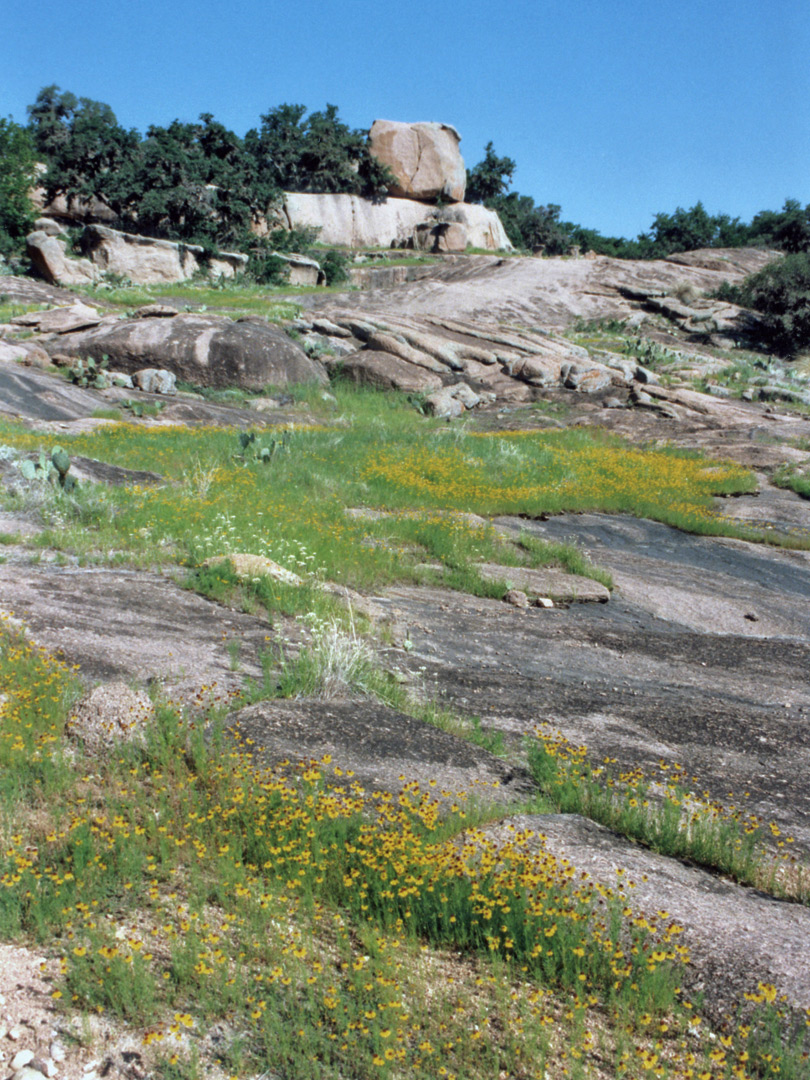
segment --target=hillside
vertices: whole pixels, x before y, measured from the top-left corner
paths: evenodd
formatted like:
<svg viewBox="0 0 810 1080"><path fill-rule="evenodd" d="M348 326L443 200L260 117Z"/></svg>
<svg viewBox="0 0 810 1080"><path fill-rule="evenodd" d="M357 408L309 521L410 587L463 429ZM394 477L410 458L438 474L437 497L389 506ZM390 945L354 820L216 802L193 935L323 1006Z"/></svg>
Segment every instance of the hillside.
<svg viewBox="0 0 810 1080"><path fill-rule="evenodd" d="M280 290L222 282L64 288L7 276L0 287L0 609L4 614L0 660L0 971L5 1019L0 1051L15 1077L438 1077L807 1077L810 797L805 780L810 759L810 394L807 369L752 348L750 313L711 295L781 256L754 249L709 249L652 261L455 254L410 261L367 251L352 288Z"/></svg>

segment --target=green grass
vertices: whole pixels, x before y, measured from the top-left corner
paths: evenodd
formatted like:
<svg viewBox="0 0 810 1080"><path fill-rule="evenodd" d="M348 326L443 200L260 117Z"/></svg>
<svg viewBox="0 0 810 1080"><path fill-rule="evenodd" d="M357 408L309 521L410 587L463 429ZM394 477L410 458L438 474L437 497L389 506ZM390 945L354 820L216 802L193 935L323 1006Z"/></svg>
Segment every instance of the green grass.
<svg viewBox="0 0 810 1080"><path fill-rule="evenodd" d="M776 859L764 841L769 830L779 836L778 825L767 826L753 815L731 812L689 792L684 786L681 766L666 766L653 782L638 768L614 777L605 766L593 767L587 759L585 748L572 746L560 736L542 729L527 743L529 764L537 785L561 812L584 815L660 853L721 871L741 882L806 903L810 901L810 879L800 872L789 874L784 885L778 871L795 863L790 854Z"/></svg>
<svg viewBox="0 0 810 1080"><path fill-rule="evenodd" d="M0 824L0 938L35 943L39 954L57 958L53 997L68 1019L84 1011L104 1013L138 1040L150 1075L206 1076L211 1054L202 1036L217 1024L224 1034L215 1051L231 1076L271 1071L308 1078L328 1076L479 1080L502 1074L522 1080L592 1074L610 1062L615 1075L655 1074L682 1080L685 1054L706 1066L713 1080L729 1075L711 1065L712 1041L694 1034L694 1006L681 1001L682 951L676 926L633 912L632 896L588 886L522 834L513 833L496 845L484 828L492 816L459 792L449 813L442 815L432 787L406 782L398 798L367 795L346 774L327 781L325 760L270 773L227 739L220 723L186 717L159 702L139 741L91 759L77 742L66 756L65 721L77 688L73 674L8 628L0 631L0 756L4 767ZM799 1078L806 1060L772 1010L775 987L751 988L763 1019L723 1036L728 1068L751 1056L754 1076Z"/></svg>
<svg viewBox="0 0 810 1080"><path fill-rule="evenodd" d="M236 316L242 314L257 314L265 316L270 322L281 323L296 317L300 311L299 306L281 299L285 294L300 291L288 286L281 288L265 286L224 283L216 286L209 283L185 283L110 287L100 285L83 287L76 290L88 299L126 310L157 302L167 302L179 308L200 311L208 308L232 313Z"/></svg>
<svg viewBox="0 0 810 1080"><path fill-rule="evenodd" d="M476 561L531 566L553 565L609 583L573 546L544 544L526 535L512 538L465 514L535 516L566 511L602 511L647 517L695 532L758 539L760 534L716 514L713 496L754 490L755 478L744 469L668 448L642 450L585 429L477 434L419 416L403 397L355 390L337 383L333 387L336 402L323 402L319 385L294 390L298 403L321 422L278 430L260 429L248 453L242 453L236 432L231 429L110 425L87 434L59 437L66 450L126 467L160 473L167 483L147 488L82 485L68 498L38 498L38 513L48 528L41 542L89 560L103 560L106 550L141 566L170 560L194 567L208 557L238 552L267 556L308 578L323 577L361 589L396 581L419 580L421 564L439 562L449 584L487 596L498 594L477 576ZM53 442L8 421L0 421L0 440L20 449L51 449ZM384 512L376 520L348 517L345 509L355 507ZM25 509L26 495L5 497L7 505ZM262 446L267 448L267 462L259 460Z"/></svg>
<svg viewBox="0 0 810 1080"><path fill-rule="evenodd" d="M803 498L810 499L810 470L802 468L796 465L784 465L773 473L771 479L775 486L794 491Z"/></svg>

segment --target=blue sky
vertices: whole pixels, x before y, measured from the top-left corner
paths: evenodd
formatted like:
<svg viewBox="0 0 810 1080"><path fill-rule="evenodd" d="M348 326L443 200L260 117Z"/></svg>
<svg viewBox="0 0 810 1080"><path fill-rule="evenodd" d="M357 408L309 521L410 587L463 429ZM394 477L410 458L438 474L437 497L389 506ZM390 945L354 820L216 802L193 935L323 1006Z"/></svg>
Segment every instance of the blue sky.
<svg viewBox="0 0 810 1080"><path fill-rule="evenodd" d="M488 140L518 163L513 187L538 201L562 204L564 218L612 234L634 235L649 228L654 214L703 201L707 209L748 219L761 208L778 209L789 196L810 204L810 4L805 0L611 0L467 0L466 4L441 0L319 0L123 0L28 0L5 10L0 48L0 114L21 121L40 88L50 83L111 105L122 125L141 129L207 111L242 135L262 114L282 102L301 103L314 110L334 102L349 125L366 129L375 118L445 121L458 127L467 166L477 163Z"/></svg>

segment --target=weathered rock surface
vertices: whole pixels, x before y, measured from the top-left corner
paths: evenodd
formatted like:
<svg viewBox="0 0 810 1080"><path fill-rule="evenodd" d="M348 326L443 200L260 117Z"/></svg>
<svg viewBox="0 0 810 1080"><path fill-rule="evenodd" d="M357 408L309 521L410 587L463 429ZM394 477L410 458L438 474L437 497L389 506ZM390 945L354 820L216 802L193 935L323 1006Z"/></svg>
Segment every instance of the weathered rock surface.
<svg viewBox="0 0 810 1080"><path fill-rule="evenodd" d="M202 686L215 687L213 694L225 701L242 685L244 676L261 677L260 653L266 649L268 628L266 621L218 606L158 575L124 570L101 570L64 567L28 566L22 574L18 565L0 564L0 610L9 611L24 621L35 639L73 664L80 665L80 676L89 682L135 680L142 685L157 684L179 700L194 702ZM233 671L226 645L233 638L240 640L239 671Z"/></svg>
<svg viewBox="0 0 810 1080"><path fill-rule="evenodd" d="M527 771L510 765L486 751L437 728L378 703L365 701L327 702L305 699L296 701L265 701L238 711L228 719L243 739L250 739L252 751L262 763L277 764L332 756L332 765L355 771L354 779L369 791L400 792L404 778L418 781L426 788L431 779L437 783L435 794L465 792L477 802L502 803L531 796L536 789Z"/></svg>
<svg viewBox="0 0 810 1080"><path fill-rule="evenodd" d="M245 270L248 256L236 253L219 252L212 258L204 259L204 249L196 245L183 244L121 232L102 225L93 224L86 227L82 234L80 242L82 250L89 258L97 273L110 273L122 276L137 284L169 283L186 280L203 270L213 277L231 278Z"/></svg>
<svg viewBox="0 0 810 1080"><path fill-rule="evenodd" d="M413 243L415 230L424 223L436 224L436 209L427 204L407 199L388 198L384 203L376 203L356 195L330 194L285 193L281 218L286 227L316 227L320 229L319 238L323 243L352 247L406 246ZM459 204L452 207L456 222L466 230L466 243L473 247L488 250L513 250L497 213L477 204Z"/></svg>
<svg viewBox="0 0 810 1080"><path fill-rule="evenodd" d="M453 126L434 122L407 123L376 119L369 132L370 152L393 172L397 182L389 188L390 195L422 200L435 201L439 198L453 202L463 202L466 186L466 170L459 148L461 137Z"/></svg>
<svg viewBox="0 0 810 1080"><path fill-rule="evenodd" d="M213 315L181 314L172 318L152 317L124 320L112 318L87 331L67 334L42 341L49 353L100 359L107 354L111 367L130 374L144 367L159 365L194 385L220 387L237 386L249 389L311 381L325 382L327 378L323 365L309 357L282 331L261 321L231 319Z"/></svg>
<svg viewBox="0 0 810 1080"><path fill-rule="evenodd" d="M390 292L383 291L346 297L344 302L368 313L378 312L390 318L396 314L413 317L434 317L466 322L507 323L554 328L569 326L577 319L627 319L638 315L650 294L671 295L687 282L701 293L713 291L725 281L735 284L779 255L754 249L727 252L711 249L711 269L701 265L705 253L693 252L694 261L688 265L667 260L637 261L612 259L603 255L593 259L567 257L498 259L493 256L447 257L431 275ZM314 308L336 303L335 296L312 302Z"/></svg>
<svg viewBox="0 0 810 1080"><path fill-rule="evenodd" d="M0 363L0 415L22 418L39 421L72 421L91 416L93 411L104 406L105 400L100 393L70 384L60 376L18 366L15 354L9 363ZM9 344L9 351L15 353L15 347ZM4 359L0 352L0 360Z"/></svg>
<svg viewBox="0 0 810 1080"><path fill-rule="evenodd" d="M481 715L484 725L518 737L545 723L576 745L586 745L595 763L614 758L620 771L639 764L657 776L660 762L683 765L687 786L775 822L795 839L796 854L810 855L810 794L805 779L810 763L810 683L804 676L810 657L810 558L805 552L781 551L735 541L694 536L652 522L606 515L566 515L540 522L497 518L498 526L524 529L544 540L577 542L597 564L609 569L617 586L608 604L576 604L565 610L517 612L503 603L402 586L387 591L388 601L410 628L414 648L408 659L457 707Z"/></svg>
<svg viewBox="0 0 810 1080"><path fill-rule="evenodd" d="M13 363L20 363L27 366L48 367L51 363L50 356L35 342L27 340L6 340L0 339L0 363L4 364Z"/></svg>

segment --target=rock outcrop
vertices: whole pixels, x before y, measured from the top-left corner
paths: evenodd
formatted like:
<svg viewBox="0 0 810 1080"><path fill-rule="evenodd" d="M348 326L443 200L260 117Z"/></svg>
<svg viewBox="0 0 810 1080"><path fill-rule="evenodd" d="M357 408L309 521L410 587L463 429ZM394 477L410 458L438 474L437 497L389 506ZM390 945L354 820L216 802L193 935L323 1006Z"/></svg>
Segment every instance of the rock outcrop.
<svg viewBox="0 0 810 1080"><path fill-rule="evenodd" d="M369 130L370 152L392 172L397 181L389 189L390 195L434 202L440 198L445 201L463 202L466 188L466 170L459 148L461 137L453 126L431 122L407 123L377 119Z"/></svg>
<svg viewBox="0 0 810 1080"><path fill-rule="evenodd" d="M300 317L296 322L296 331L328 347L336 354L325 358L326 365L339 364L342 373L356 382L381 388L426 394L425 407L432 414L445 417L459 416L466 410L498 400L513 401L531 400L535 389L570 389L582 394L597 394L613 388L629 388L642 380L637 364L606 354L611 364L591 360L586 350L556 335L523 331L507 332L496 326L436 319L367 317L362 311L330 310L328 320ZM347 338L334 336L334 329L350 335L356 350L346 355ZM315 325L334 327L332 334L322 334Z"/></svg>
<svg viewBox="0 0 810 1080"><path fill-rule="evenodd" d="M427 223L432 227L440 223L437 213L442 216L452 214L453 222L466 230L466 245L491 251L513 249L497 213L480 205L459 203L445 212L414 200L389 198L385 203L376 203L356 195L332 194L285 193L279 220L287 227L315 227L320 229L319 238L322 243L351 247L416 246L415 235L418 228Z"/></svg>
<svg viewBox="0 0 810 1080"><path fill-rule="evenodd" d="M233 320L215 315L182 314L172 317L149 317L123 320L116 317L106 319L90 330L64 334L43 341L44 347L53 355L91 357L100 361L106 354L111 367L131 374L145 368L164 367L178 378L199 386L257 389L312 381L327 382L324 366L310 357L282 331L259 319Z"/></svg>
<svg viewBox="0 0 810 1080"><path fill-rule="evenodd" d="M186 280L203 270L213 277L231 278L245 270L248 256L236 253L219 252L211 258L206 258L203 247L125 233L100 225L86 226L80 241L83 252L88 256L98 273L110 273L122 276L137 284L169 283Z"/></svg>
<svg viewBox="0 0 810 1080"><path fill-rule="evenodd" d="M136 284L172 283L189 279L199 272L206 272L213 277L231 278L245 270L248 256L236 253L219 252L211 258L206 258L202 247L124 233L98 224L90 224L82 233L80 245L85 257L75 258L68 255L66 241L44 229L38 230L26 237L27 253L37 273L50 284L75 285L91 284L106 273L118 275Z"/></svg>

